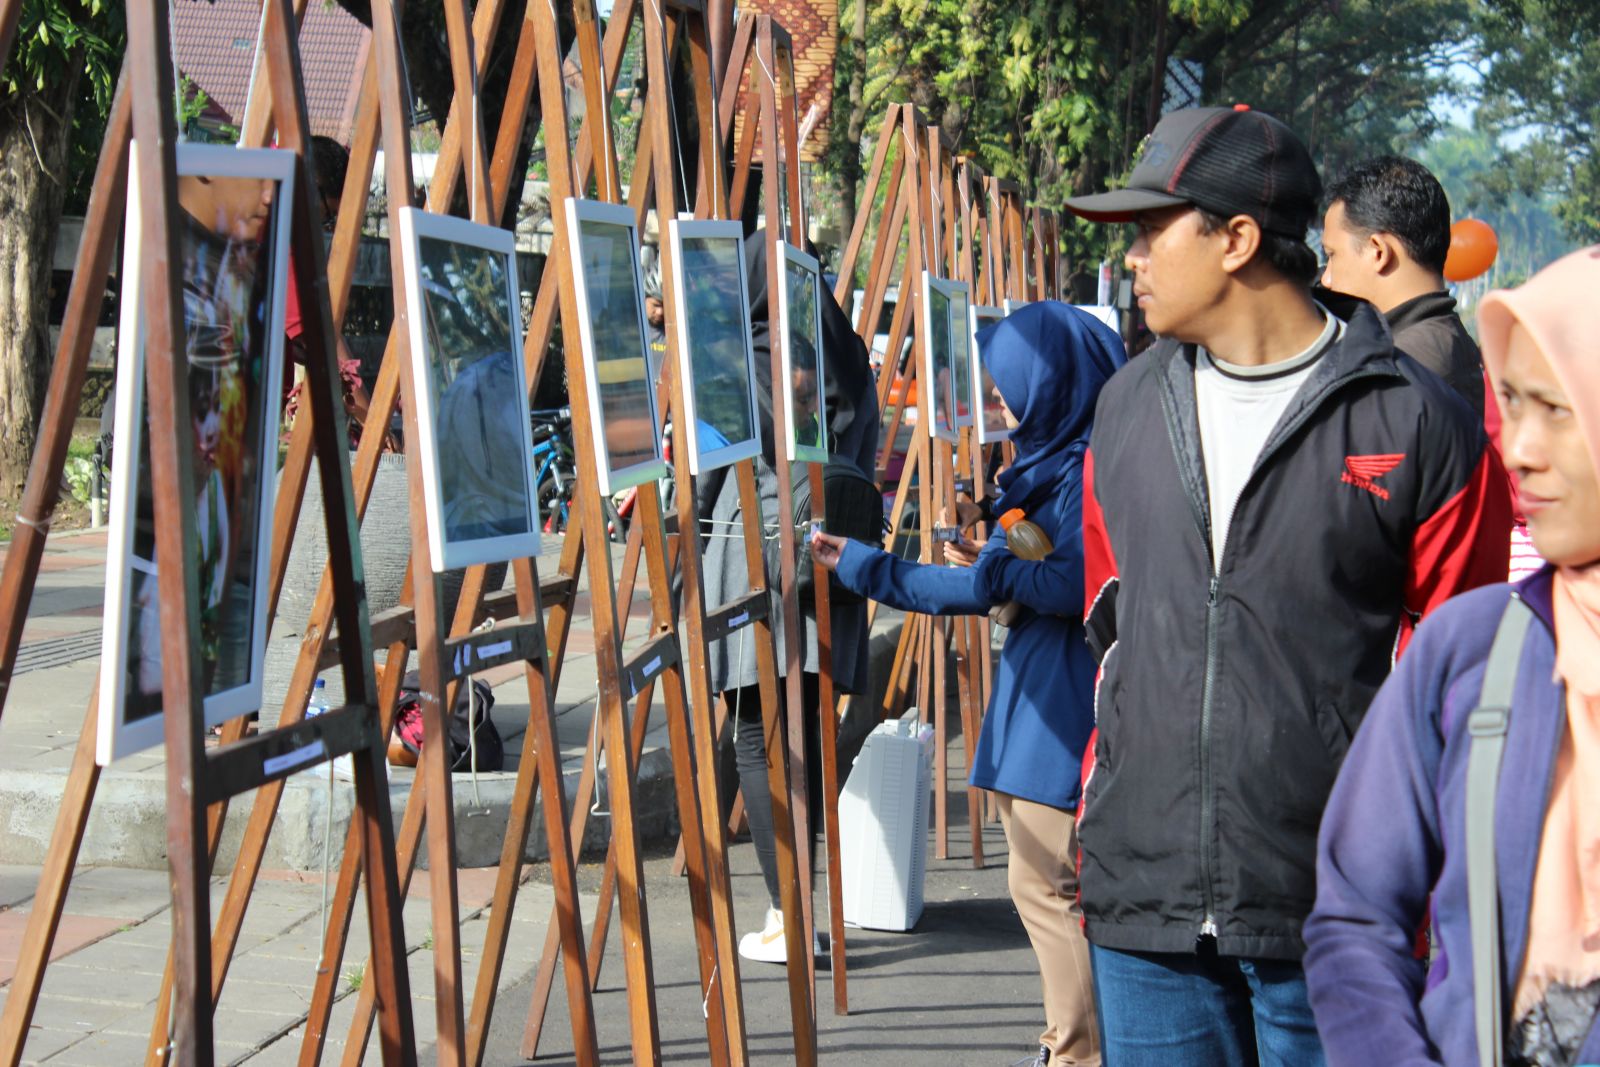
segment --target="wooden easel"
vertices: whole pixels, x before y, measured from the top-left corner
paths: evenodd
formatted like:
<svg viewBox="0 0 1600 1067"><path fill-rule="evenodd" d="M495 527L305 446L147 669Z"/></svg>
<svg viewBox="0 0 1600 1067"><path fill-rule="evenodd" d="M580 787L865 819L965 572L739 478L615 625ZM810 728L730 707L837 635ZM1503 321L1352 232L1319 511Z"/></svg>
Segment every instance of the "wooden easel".
<svg viewBox="0 0 1600 1067"><path fill-rule="evenodd" d="M727 1034L724 1038L724 1022L714 997L708 1025L714 1059L721 1063L730 1054L724 1046L725 1040L731 1044L737 1062L742 1062L744 1041L741 1006L739 1002L736 982L718 982L717 974L736 974L736 963L729 967L726 957L731 956L731 937L731 914L718 920L716 925L729 933L712 941L706 919L705 891L702 885L694 890L696 898L697 927L701 935L702 981L720 988L724 1012L731 1021L726 1024ZM677 657L676 646L668 648L666 640L670 630L670 615L664 618L659 613L655 622L657 632L650 646L632 660L620 665L620 673L630 684L630 691L639 694L640 710L633 729L633 752L628 761L613 761L613 770L632 775L630 763L637 758L637 750L642 741L644 718L642 712L649 707L649 691L658 673L670 682L674 679L676 668L672 660L662 654ZM532 81L535 76L543 77L548 71L535 69L534 63L544 64L551 58L537 43L540 33L547 31L546 40L555 40L555 27L552 20L548 26L541 25L545 11L535 10L530 12L518 50L516 74L513 80L513 102L520 97L522 112L517 112L519 123L532 90ZM681 818L685 826L695 826L698 816L694 809L696 778L688 763L688 741L685 736L681 706L675 707L673 689L668 685L669 725L673 734L672 746L678 784ZM494 982L492 974L498 971L504 948L503 936L486 950L486 962L480 972L479 987L468 1035L470 1060L480 1062L482 1054L482 1037L487 1025L489 1007L492 1003ZM495 924L501 923L502 900L507 908L514 894L520 852L525 836L525 831L507 834L496 897ZM613 67L620 58L620 47L632 14L620 6L608 31L605 50L607 66ZM347 1043L347 1062L357 1060L365 1040L365 1027L370 1026L371 1007L359 1001L351 1041ZM591 748L579 789L579 799L573 834L581 838L583 820L587 813L587 798L594 781L594 752ZM714 869L711 878L710 908L726 910L727 891L725 873L719 878ZM513 821L532 804L532 780L523 781L520 777L513 805ZM603 945L604 921L597 914L595 947L590 950L589 982L597 976L600 949ZM587 57L597 52L597 35L585 35L585 11L578 11L579 44ZM539 312L536 308L534 331L530 332L528 341L531 359L541 357L546 345L540 338ZM665 568L653 560L651 568L655 604L665 604L664 587L659 586L657 576L665 573ZM583 969L583 953L569 951L567 961L570 999L574 967L581 976ZM508 108L501 130L501 144L505 144L507 133L514 135L521 129L509 119L516 108ZM635 1002L635 1044L637 1053L640 1040L637 983L630 981L630 994ZM546 955L553 961L553 946L567 947L564 938L557 939L558 929L553 925ZM651 501L642 502L641 527L649 537ZM402 830L402 846L406 843L407 831L413 826L412 811L419 810L413 804L407 811L408 823ZM639 161L642 166L648 160L651 141L641 141ZM573 557L570 548L574 539L569 539L569 552L564 554L564 571L575 574L576 563L565 565ZM613 838L612 864L608 868L608 883L615 876L616 839ZM588 83L596 83L595 66L591 63L584 69ZM545 115L552 123L557 116L547 97ZM564 576L560 580L569 596L576 583ZM549 289L552 276L547 276L541 292L541 307L545 306L543 299ZM558 616L564 622L570 614L569 600ZM648 1043L654 1049L653 1016L650 1021ZM697 855L695 861L696 870L691 873L692 880L699 880L699 860ZM602 897L602 905L610 904L609 884ZM553 175L559 181L567 172L559 166ZM720 839L712 845L713 854L720 857ZM699 724L697 714L696 735L700 736L708 734ZM558 77L545 79L545 84L560 85ZM636 181L633 198L638 201L641 187ZM613 172L610 177L614 183L614 160L607 161ZM580 140L580 158L586 145L586 140ZM578 331L574 328L568 331L568 337L575 337ZM604 109L593 109L589 114L604 114ZM680 679L677 691L680 704L682 691ZM588 19L590 31L594 28L592 16ZM581 166L587 167L588 159L580 159ZM609 564L609 553L607 549L603 557ZM585 138L590 134L590 127L585 126ZM620 643L620 624L615 634ZM658 155L665 160L669 152ZM588 983L583 983L585 998ZM543 338L549 337L547 326ZM603 143L610 144L608 136Z"/></svg>
<svg viewBox="0 0 1600 1067"><path fill-rule="evenodd" d="M266 786L320 760L314 755L273 771L273 758L321 745L321 760L353 755L361 847L374 874L368 906L382 1012L385 1063L416 1062L383 759L386 736L379 728L363 589L338 422L339 394L329 302L316 285L324 261L317 205L305 160L308 131L293 15L286 0L270 0L265 14L263 52L276 106L280 144L301 156L292 209L295 278L312 311L303 319L309 350L323 355L310 370L311 411L328 513L329 566L338 572L330 592L347 645L340 659L350 703L309 723L293 724L205 753L201 738L195 575L184 565L160 570L168 798L168 839L174 899L175 1024L170 1048L184 1064L212 1063L212 983L206 807L241 791ZM82 383L87 346L126 197L127 148L138 131L143 229L150 237L143 250L150 433L158 559L194 559L193 476L187 432L187 361L175 351L182 317L179 292L173 114L167 76L171 68L165 4L149 0L130 6L128 61L107 133L72 295L46 423L29 477L47 483L28 493L23 520L40 535L17 560L7 559L6 588L15 593L6 627L19 630L33 586L65 440ZM57 831L32 914L0 1034L6 1062L18 1062L97 777L93 754L97 701L92 699Z"/></svg>
<svg viewBox="0 0 1600 1067"><path fill-rule="evenodd" d="M85 736L91 739L87 747L80 746L80 757L89 754L77 762L58 824L56 856L60 858L44 880L31 923L28 947L38 946L31 970L27 952L17 975L21 981L14 988L28 987L28 997L11 996L10 1003L32 1007L65 891L97 775L92 759L93 718ZM363 90L362 124L357 134L343 203L345 207L335 241L332 276L335 305L347 298L355 245L354 236L364 209L367 184L370 178L376 125L373 103L376 93L376 66L369 62ZM271 782L260 791L235 878L231 881L215 950L224 967L230 957L254 879L259 870L267 830L272 822L281 788ZM309 462L311 420L304 420L293 435L275 522L272 593L275 600L287 555L288 539L296 521L300 492L303 488ZM284 719L298 715L309 692L311 680L333 652L325 642L331 615L331 580L325 575L290 694ZM86 241L80 254L80 265L69 306L83 306L89 298L97 301L103 289L115 234L98 242ZM390 667L383 696L385 718L392 713L394 697L414 623L408 611L396 611L380 621L380 627L390 639ZM452 122L447 124L440 164L441 175L432 185L435 195L448 204L460 159L459 116L453 112ZM374 395L372 425L384 425L396 402L398 379L394 335ZM545 591L563 595L566 599L553 614L555 621L553 647L564 647L576 581L564 576L544 585ZM374 476L381 433L368 434L358 455L356 482L363 502ZM77 344L76 360L57 360L56 375L76 373L76 381L81 385L83 360L87 350L87 333L76 334L69 329L63 339L64 350ZM503 5L492 2L480 9L474 25L479 45L478 62L481 66L487 54L482 46L491 31ZM594 1044L592 1024L588 1027L587 1041L578 1030L580 1020L588 1015L586 992L581 1005L574 1003L575 1044L581 1055ZM552 319L546 310L541 331L538 321L527 345L540 361L547 346ZM106 205L100 191L119 186L99 180L96 184L96 203L91 205L91 219L120 210L120 202ZM579 977L576 989L587 990L582 980L581 930L573 910L570 929L577 932L571 943L579 949L569 955L578 962L571 966ZM462 614L470 617L472 604L483 587L481 568L469 575ZM118 104L107 140L127 143L125 104ZM563 554L564 570L574 575L581 556L581 539L573 538ZM519 131L531 86L524 92L520 112L514 107L507 108L502 127ZM347 860L355 856L340 881L353 895L354 873L359 873L360 862L353 849L346 849ZM512 153L496 153L494 169L500 188L504 188L503 176L510 165ZM554 772L546 774L546 781L560 781L553 742L539 745L541 759L549 752ZM211 823L212 851L220 831L223 812L221 804L213 806ZM30 559L29 553L13 553L7 564L8 573L19 568L19 561ZM109 167L115 168L121 157L110 153L102 161L102 178ZM243 720L229 724L225 736L239 737L243 730ZM314 1063L320 1052L321 1033L312 1025L316 1045L309 1058ZM19 630L26 603L22 600L14 620L6 620ZM329 931L330 939L337 937L341 948L347 925ZM553 861L557 856L556 841L565 835L553 831L550 835ZM41 442L40 455L50 452L52 440L48 434ZM537 722L530 725L528 744L537 742ZM524 49L522 70L531 69L531 53ZM558 909L564 905L564 896L558 871ZM29 568L36 573L38 553L33 551ZM555 286L548 284L541 289L541 296L552 293ZM524 759L523 772L535 766L534 760ZM495 613L499 618L508 613L503 602ZM536 712L540 705L536 696L530 696L530 704ZM565 826L557 810L555 831ZM164 1035L164 1020L158 1020L157 1032ZM475 1003L475 1011L487 1002L480 997ZM553 305L553 299L541 302L544 310ZM46 514L54 502L51 498L42 510ZM459 990L453 998L459 1014ZM569 970L569 992L575 987ZM511 852L509 841L516 834L508 834L507 852ZM537 365L529 380L537 380ZM523 644L531 646L538 642L524 639ZM35 467L40 466L40 456L35 457ZM54 486L54 476L44 484ZM502 870L502 890L507 870ZM308 1032L308 1048L314 1036ZM452 41L459 43L460 35L456 34ZM531 35L525 25L524 38ZM498 908L495 925L500 925ZM555 39L552 25L549 39ZM513 811L513 825L519 816ZM216 980L220 987L220 966ZM491 927L491 943L496 933ZM262 114L253 107L252 114ZM524 590L519 588L519 601ZM552 810L547 806L547 819Z"/></svg>
<svg viewBox="0 0 1600 1067"><path fill-rule="evenodd" d="M784 27L769 15L747 15L741 20L733 42L727 91L735 88L735 71L748 73L745 119L732 177L731 212L742 214L749 191L758 133L762 165L762 200L766 222L768 291L773 297L786 282L780 247L783 240L803 248L807 238L806 213L799 166L799 144L792 41ZM804 639L794 573L800 532L782 518L793 514L792 470L781 457L777 467L780 553L787 668L785 672L789 763L794 831L800 858L801 907L808 951L814 931L811 847L807 797L801 667L804 654ZM848 1014L847 970L838 812L838 714L832 669L829 573L814 560L815 622L817 632L823 828L830 915L830 964L836 1014ZM822 465L810 463L808 472L813 522L825 521L825 497ZM778 344L785 343L776 299L769 299L774 389L783 375ZM774 402L774 441L787 441L787 411ZM725 92L721 107L724 134L731 134L734 97ZM810 951L803 953L813 983L816 963ZM785 239L778 224L787 203L788 231Z"/></svg>
<svg viewBox="0 0 1600 1067"><path fill-rule="evenodd" d="M905 415L904 394L892 396L893 382L916 382L928 335L921 298L921 279L924 268L940 278L954 276L962 227L956 226L960 205L953 157L937 129L923 125L912 105L899 105L887 113L864 188L863 203L871 203L886 166L891 166L883 213L876 233L857 330L869 340L880 315L904 230L906 243L899 297L890 328L888 350L879 379L879 395L887 418L879 469L883 473ZM882 710L884 718L898 711L907 693L913 663L924 664L917 674L917 706L935 728L935 827L937 855L947 857L946 672L952 629L959 649L960 703L969 764L976 738L978 704L970 684L975 675L968 668L972 645L965 622L953 627L949 618L914 615L904 624ZM944 563L944 549L933 533L937 515L955 503L954 452L948 442L931 439L933 413L931 389L918 388L918 425L900 477L885 547L890 547L901 533L912 486L917 488L921 563ZM849 293L871 212L860 212L840 267L839 293ZM982 864L981 833L973 833L974 863ZM901 352L909 335L914 343L902 359ZM887 162L892 149L897 149L892 166Z"/></svg>

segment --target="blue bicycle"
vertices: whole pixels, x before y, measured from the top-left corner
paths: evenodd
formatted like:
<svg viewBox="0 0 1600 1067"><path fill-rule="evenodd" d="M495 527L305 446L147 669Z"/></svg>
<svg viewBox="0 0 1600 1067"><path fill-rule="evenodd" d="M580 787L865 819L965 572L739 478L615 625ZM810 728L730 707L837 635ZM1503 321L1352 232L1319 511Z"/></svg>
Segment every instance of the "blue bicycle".
<svg viewBox="0 0 1600 1067"><path fill-rule="evenodd" d="M557 409L532 410L531 414L533 453L536 470L535 481L540 514L544 519L544 532L549 533L565 532L569 523L571 502L577 479L575 455L571 441L572 420L570 406Z"/></svg>

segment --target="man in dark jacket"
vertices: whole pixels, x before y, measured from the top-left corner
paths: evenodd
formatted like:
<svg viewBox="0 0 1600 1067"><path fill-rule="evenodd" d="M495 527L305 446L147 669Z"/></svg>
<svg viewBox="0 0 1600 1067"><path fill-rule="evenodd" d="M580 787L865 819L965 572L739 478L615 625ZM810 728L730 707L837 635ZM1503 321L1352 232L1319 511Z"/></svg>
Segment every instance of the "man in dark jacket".
<svg viewBox="0 0 1600 1067"><path fill-rule="evenodd" d="M1443 269L1450 242L1450 210L1443 188L1432 173L1420 164L1402 157L1384 156L1363 162L1339 179L1328 192L1322 239L1327 263L1321 280L1329 289L1365 300L1385 316L1394 337L1394 346L1443 378L1483 418L1485 390L1480 351L1455 312L1456 302L1446 290Z"/></svg>
<svg viewBox="0 0 1600 1067"><path fill-rule="evenodd" d="M1304 985L1301 926L1313 903L1316 829L1338 766L1368 705L1419 618L1452 594L1506 575L1509 500L1480 423L1442 381L1396 353L1378 313L1363 305L1346 324L1310 297L1316 262L1303 238L1319 203L1319 180L1303 143L1282 123L1247 109L1196 109L1169 114L1150 136L1126 189L1067 202L1085 218L1138 225L1127 259L1139 305L1160 342L1111 379L1099 401L1085 477L1086 628L1102 669L1097 691L1097 737L1080 810L1081 888L1107 1061L1123 1067L1266 1063L1314 1067L1323 1059Z"/></svg>

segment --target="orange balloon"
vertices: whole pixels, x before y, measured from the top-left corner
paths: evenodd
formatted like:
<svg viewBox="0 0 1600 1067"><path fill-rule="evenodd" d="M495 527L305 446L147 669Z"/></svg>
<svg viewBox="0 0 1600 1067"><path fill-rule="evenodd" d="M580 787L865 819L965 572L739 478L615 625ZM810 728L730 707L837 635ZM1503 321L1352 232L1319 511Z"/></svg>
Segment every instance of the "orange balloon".
<svg viewBox="0 0 1600 1067"><path fill-rule="evenodd" d="M1443 272L1445 279L1452 282L1463 282L1480 276L1491 268L1498 252L1498 238L1492 227L1481 219L1465 218L1454 223L1451 229L1451 240Z"/></svg>

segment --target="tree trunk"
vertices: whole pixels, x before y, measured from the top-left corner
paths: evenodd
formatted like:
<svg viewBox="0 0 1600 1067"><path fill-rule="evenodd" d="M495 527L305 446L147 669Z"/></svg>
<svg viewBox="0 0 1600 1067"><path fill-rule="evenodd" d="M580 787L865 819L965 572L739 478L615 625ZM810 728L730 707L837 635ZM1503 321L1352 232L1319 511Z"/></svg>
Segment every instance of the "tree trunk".
<svg viewBox="0 0 1600 1067"><path fill-rule="evenodd" d="M846 93L848 107L845 144L838 155L839 161L837 186L840 212L841 252L854 229L862 168L860 155L867 117L864 95L865 72L868 60L866 37L866 14L867 0L855 0L849 42L851 60Z"/></svg>
<svg viewBox="0 0 1600 1067"><path fill-rule="evenodd" d="M71 138L71 126L81 64L68 63L70 73L57 80L47 79L43 91L22 90L0 106L0 277L6 280L0 287L0 493L14 498L23 488L35 441L50 361L48 324L53 250L65 197L64 174Z"/></svg>

